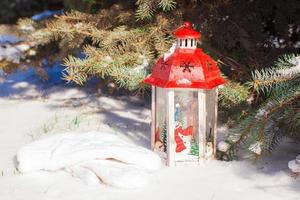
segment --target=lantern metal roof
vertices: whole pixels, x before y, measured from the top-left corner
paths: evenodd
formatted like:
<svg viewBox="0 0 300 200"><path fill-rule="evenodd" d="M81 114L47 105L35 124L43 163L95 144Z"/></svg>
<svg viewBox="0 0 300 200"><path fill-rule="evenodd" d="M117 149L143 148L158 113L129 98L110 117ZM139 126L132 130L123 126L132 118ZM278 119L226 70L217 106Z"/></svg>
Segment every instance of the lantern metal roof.
<svg viewBox="0 0 300 200"><path fill-rule="evenodd" d="M169 56L160 58L154 66L151 74L147 76L144 82L158 87L165 88L188 88L207 89L211 89L225 83L225 80L221 76L220 71L218 67L216 62L208 55L203 52L201 48L182 48L177 46L173 52ZM184 25L173 32L174 37L179 40L190 39L200 39L200 33L193 28L189 22L186 22Z"/></svg>
<svg viewBox="0 0 300 200"><path fill-rule="evenodd" d="M185 22L184 25L175 30L173 33L174 36L179 39L179 38L182 39L188 38L189 39L200 39L201 35L201 34L192 27L190 22Z"/></svg>

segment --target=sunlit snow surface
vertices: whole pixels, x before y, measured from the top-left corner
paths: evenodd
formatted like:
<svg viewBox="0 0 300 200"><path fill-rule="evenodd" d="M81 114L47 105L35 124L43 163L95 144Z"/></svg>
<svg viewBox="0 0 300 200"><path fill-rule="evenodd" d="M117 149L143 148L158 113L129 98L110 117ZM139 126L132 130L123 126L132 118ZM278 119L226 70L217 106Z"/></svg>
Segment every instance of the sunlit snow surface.
<svg viewBox="0 0 300 200"><path fill-rule="evenodd" d="M0 35L0 43L1 45L6 44L14 44L22 41L24 40L13 35L9 35L7 34L5 35Z"/></svg>
<svg viewBox="0 0 300 200"><path fill-rule="evenodd" d="M288 141L275 152L272 157L266 157L255 165L242 161L226 162L212 161L200 167L188 167L164 168L156 173L152 184L145 188L136 190L123 190L103 185L89 186L64 172L51 173L42 171L34 173L20 174L15 170L15 156L20 147L32 141L48 135L70 131L76 131L80 133L93 130L99 131L109 129L122 140L148 148L150 141L150 104L133 97L117 96L113 97L95 94L95 84L82 88L67 84L60 79L62 67L56 66L47 69L50 81L46 82L37 77L33 69L28 71L20 71L15 74L7 76L2 74L0 86L0 194L0 200L54 200L100 199L157 200L171 199L178 200L186 199L194 200L254 200L266 199L275 200L299 200L300 194L300 181L290 177L287 165L288 161L295 158L300 152L299 145ZM226 132L226 128L219 127L219 134Z"/></svg>

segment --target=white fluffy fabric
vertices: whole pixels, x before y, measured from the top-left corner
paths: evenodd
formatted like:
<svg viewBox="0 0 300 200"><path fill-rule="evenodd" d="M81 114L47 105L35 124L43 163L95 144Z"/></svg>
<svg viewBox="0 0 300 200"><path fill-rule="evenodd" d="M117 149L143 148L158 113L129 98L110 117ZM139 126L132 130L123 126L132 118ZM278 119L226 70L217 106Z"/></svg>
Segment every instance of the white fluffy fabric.
<svg viewBox="0 0 300 200"><path fill-rule="evenodd" d="M54 135L31 143L21 148L17 154L18 166L19 171L23 173L39 170L55 171L60 170L64 170L70 173L75 177L82 179L86 184L95 184L101 182L111 186L126 188L135 188L145 186L151 178L152 172L161 168L161 159L154 153L147 149L125 142L113 134L93 132L83 134L69 133Z"/></svg>

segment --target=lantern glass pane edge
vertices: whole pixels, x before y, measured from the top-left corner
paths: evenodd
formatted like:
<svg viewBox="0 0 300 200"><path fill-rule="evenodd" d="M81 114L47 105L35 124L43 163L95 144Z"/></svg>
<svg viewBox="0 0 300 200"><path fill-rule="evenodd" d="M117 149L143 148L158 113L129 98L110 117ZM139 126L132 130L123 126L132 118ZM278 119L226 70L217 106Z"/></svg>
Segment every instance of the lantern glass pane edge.
<svg viewBox="0 0 300 200"><path fill-rule="evenodd" d="M160 154L161 157L166 158L167 156L167 105L167 91L165 88L155 87L155 99L154 106L155 114L154 112L155 120L155 124L153 133L151 134L154 134L154 151L155 151Z"/></svg>

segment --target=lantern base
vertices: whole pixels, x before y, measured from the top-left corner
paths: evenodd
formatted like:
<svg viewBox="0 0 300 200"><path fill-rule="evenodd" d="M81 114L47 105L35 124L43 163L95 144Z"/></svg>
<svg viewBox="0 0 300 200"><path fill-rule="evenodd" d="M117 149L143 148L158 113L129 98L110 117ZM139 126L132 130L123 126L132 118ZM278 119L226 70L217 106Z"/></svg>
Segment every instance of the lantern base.
<svg viewBox="0 0 300 200"><path fill-rule="evenodd" d="M184 155L176 154L175 157L175 164L171 166L200 166L206 164L204 163L208 163L213 160L217 160L213 157L209 158L199 158L198 156L190 155ZM161 159L163 164L167 166L169 166L168 162L167 161L167 153L157 150L155 150L153 151L159 155Z"/></svg>

